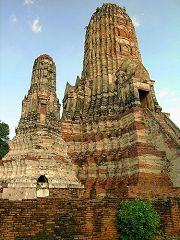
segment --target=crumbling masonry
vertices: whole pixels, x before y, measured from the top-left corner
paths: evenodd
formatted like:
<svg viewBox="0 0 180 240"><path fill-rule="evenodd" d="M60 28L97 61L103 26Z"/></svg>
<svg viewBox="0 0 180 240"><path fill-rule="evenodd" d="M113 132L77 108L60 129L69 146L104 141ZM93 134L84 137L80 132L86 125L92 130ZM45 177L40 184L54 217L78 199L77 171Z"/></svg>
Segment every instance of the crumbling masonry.
<svg viewBox="0 0 180 240"><path fill-rule="evenodd" d="M54 61L50 56L45 54L38 57L34 63L30 88L23 100L21 117L16 131L16 135L10 143L10 151L3 159L0 166L1 202L2 210L9 209L9 215L4 214L4 223L12 214L11 203L20 209L29 209L29 219L33 219L30 210L34 209L37 223L40 212L38 207L34 207L33 203L45 205L44 217L48 215L49 203L62 205L66 216L73 216L75 230L71 231L67 226L63 232L61 228L57 234L57 213L61 215L63 211L57 207L53 218L49 217L54 224L50 227L51 231L45 228L47 221L45 220L40 228L35 230L20 232L17 227L9 227L8 231L1 225L2 239L35 239L36 235L42 237L38 239L86 239L119 239L114 224L114 216L117 205L122 199L138 198L145 199L150 198L154 200L156 206L165 222L169 221L167 226L164 222L164 234L180 236L179 215L180 159L179 142L180 132L178 128L161 109L157 101L154 90L154 82L143 65L132 21L124 10L114 4L103 4L93 15L87 28L85 42L83 68L81 77L78 76L74 87L67 83L64 96L62 119L60 119L60 105L56 95L56 69ZM64 227L64 221L70 222L69 218L60 216ZM169 206L170 212L162 210L165 203ZM76 227L78 220L82 225L81 231ZM16 216L11 222L20 222ZM80 212L73 211L82 205ZM107 207L111 210L106 216ZM101 212L101 218L96 214ZM99 223L99 229L95 228ZM70 210L67 206L72 206Z"/></svg>

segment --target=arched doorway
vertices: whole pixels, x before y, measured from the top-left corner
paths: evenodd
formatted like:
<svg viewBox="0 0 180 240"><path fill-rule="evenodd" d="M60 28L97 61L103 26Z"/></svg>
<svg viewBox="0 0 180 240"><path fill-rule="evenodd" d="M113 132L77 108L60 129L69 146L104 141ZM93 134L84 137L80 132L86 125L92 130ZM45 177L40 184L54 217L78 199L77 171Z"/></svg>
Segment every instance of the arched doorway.
<svg viewBox="0 0 180 240"><path fill-rule="evenodd" d="M41 175L37 180L37 197L48 197L49 195L49 185L47 177L45 175Z"/></svg>
<svg viewBox="0 0 180 240"><path fill-rule="evenodd" d="M38 178L37 183L38 184L44 184L44 183L48 184L48 180L45 175L42 175Z"/></svg>

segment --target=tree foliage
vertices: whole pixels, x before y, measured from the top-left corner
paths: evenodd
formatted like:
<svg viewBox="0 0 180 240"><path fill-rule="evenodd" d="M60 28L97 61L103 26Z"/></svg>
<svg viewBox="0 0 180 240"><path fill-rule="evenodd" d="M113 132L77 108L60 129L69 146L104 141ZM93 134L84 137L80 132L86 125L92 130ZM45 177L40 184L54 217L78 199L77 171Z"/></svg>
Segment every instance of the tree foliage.
<svg viewBox="0 0 180 240"><path fill-rule="evenodd" d="M135 200L123 202L120 205L120 206L117 211L116 218L116 224L118 229L120 233L120 239L125 240L153 240L155 235L159 232L160 218L158 214L154 209L150 201L144 202L140 200L136 199Z"/></svg>
<svg viewBox="0 0 180 240"><path fill-rule="evenodd" d="M0 159L1 159L8 153L9 149L8 141L9 139L8 134L9 136L9 128L8 124L5 123L0 121Z"/></svg>

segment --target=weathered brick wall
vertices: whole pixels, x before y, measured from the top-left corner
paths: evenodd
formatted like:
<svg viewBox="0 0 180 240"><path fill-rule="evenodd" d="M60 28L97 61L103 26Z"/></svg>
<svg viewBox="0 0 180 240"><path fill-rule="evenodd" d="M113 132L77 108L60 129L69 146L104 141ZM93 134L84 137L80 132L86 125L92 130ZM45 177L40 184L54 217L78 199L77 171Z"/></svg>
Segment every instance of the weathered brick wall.
<svg viewBox="0 0 180 240"><path fill-rule="evenodd" d="M118 234L114 222L116 210L118 205L123 199L113 198L107 198L102 200L94 199L77 199L77 196L74 191L69 192L64 190L61 198L56 198L54 193L54 198L47 198L32 200L25 200L17 202L6 200L0 200L0 240L35 240L39 239L42 240L60 239L69 240L73 239L86 240L118 240ZM161 215L161 224L163 229L163 233L170 236L180 236L179 198L169 198L167 199L159 199L154 202L154 206ZM72 198L72 193L75 196Z"/></svg>
<svg viewBox="0 0 180 240"><path fill-rule="evenodd" d="M180 198L162 198L164 199L159 199L154 201L154 205L156 209L159 213L161 217L161 225L162 233L167 236L176 237L180 237Z"/></svg>

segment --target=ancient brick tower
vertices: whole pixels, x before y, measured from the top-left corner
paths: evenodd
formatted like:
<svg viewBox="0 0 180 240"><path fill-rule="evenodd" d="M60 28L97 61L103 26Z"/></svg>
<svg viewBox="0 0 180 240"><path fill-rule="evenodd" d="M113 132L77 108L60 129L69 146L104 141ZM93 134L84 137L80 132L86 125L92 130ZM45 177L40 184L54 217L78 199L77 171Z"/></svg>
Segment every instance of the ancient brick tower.
<svg viewBox="0 0 180 240"><path fill-rule="evenodd" d="M55 65L52 58L47 55L41 55L36 59L34 64L30 89L23 101L21 118L18 125L15 138L11 141L11 149L4 159L0 169L3 192L2 198L17 199L43 197L49 196L49 189L64 188L83 188L81 197L95 198L108 196L113 197L152 197L176 194L180 185L179 174L179 130L161 110L157 102L153 86L154 82L142 63L134 28L131 20L124 10L114 4L103 4L93 15L87 28L86 35L82 76L77 78L75 87L67 83L63 103L63 112L61 122L59 116L60 106L56 94L56 86Z"/></svg>
<svg viewBox="0 0 180 240"><path fill-rule="evenodd" d="M64 100L64 104L63 119L71 120L72 116L76 120L82 119L95 120L103 116L113 116L125 111L133 106L140 106L139 92L138 91L137 83L145 86L145 91L148 91L150 94L144 92L140 92L142 102L151 110L155 111L160 109L156 100L153 90L153 81L151 81L148 73L142 63L134 28L131 20L129 17L123 10L116 6L111 4L105 4L94 13L87 28L84 53L84 57L82 77L81 78L77 77L76 85L74 87L67 84Z"/></svg>
<svg viewBox="0 0 180 240"><path fill-rule="evenodd" d="M24 199L49 196L49 189L54 188L67 188L71 187L76 188L82 187L81 183L76 179L75 165L73 165L67 154L67 147L61 136L60 115L60 105L56 95L56 68L52 58L47 55L41 55L35 60L32 73L31 85L29 90L22 103L22 111L20 120L16 131L16 135L10 143L10 151L3 160L3 167L0 168L1 178L3 185L3 192L2 197L16 200Z"/></svg>
<svg viewBox="0 0 180 240"><path fill-rule="evenodd" d="M69 153L79 167L78 176L93 196L137 196L151 197L169 194L174 187L180 187L179 162L179 150L178 152L180 131L162 111L157 102L153 86L154 82L150 77L148 72L143 65L137 43L134 27L131 20L124 10L113 4L103 4L93 15L87 28L85 42L83 69L81 79L79 76L74 87L67 83L63 103L64 108L62 119L62 127L64 139L69 145Z"/></svg>
<svg viewBox="0 0 180 240"><path fill-rule="evenodd" d="M30 88L22 103L22 112L15 136L11 143L9 152L0 163L0 239L6 240L29 239L51 239L56 240L60 239L69 240L77 239L108 240L118 240L119 236L115 224L115 216L118 205L123 199L142 198L151 198L161 217L161 223L164 235L178 237L180 229L179 203L180 185L180 158L179 143L180 131L158 105L153 87L154 81L150 79L149 73L143 66L132 21L123 9L113 4L103 4L93 15L87 28L86 35L82 76L77 78L75 86L67 85L63 101L63 108L62 119L60 119L60 106L56 94L56 78L55 65L52 58L47 55L42 55L37 58L34 63Z"/></svg>

